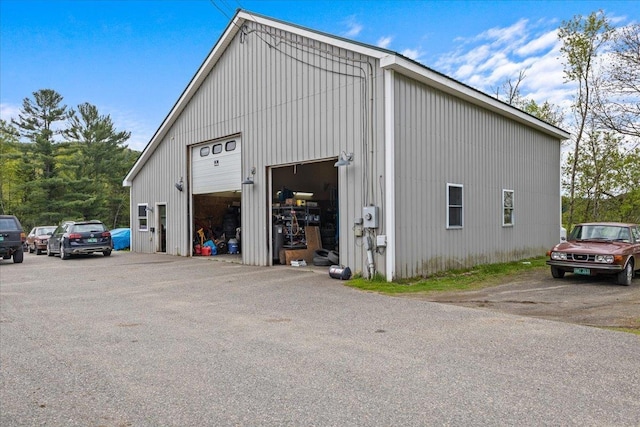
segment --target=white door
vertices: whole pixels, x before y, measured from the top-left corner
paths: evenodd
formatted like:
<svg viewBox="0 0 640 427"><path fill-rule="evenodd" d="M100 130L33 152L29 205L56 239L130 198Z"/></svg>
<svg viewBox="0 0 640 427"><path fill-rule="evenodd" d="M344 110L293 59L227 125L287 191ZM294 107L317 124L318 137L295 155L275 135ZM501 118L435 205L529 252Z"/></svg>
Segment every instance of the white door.
<svg viewBox="0 0 640 427"><path fill-rule="evenodd" d="M241 190L241 147L240 138L229 139L229 140L200 144L192 147L191 157L192 161L192 194L203 194Z"/></svg>

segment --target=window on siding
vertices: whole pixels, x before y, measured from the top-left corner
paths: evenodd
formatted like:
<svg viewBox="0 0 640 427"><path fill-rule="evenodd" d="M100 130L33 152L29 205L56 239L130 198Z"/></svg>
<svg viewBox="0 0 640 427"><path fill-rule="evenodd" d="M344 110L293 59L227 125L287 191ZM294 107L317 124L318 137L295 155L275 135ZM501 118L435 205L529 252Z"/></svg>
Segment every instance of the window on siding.
<svg viewBox="0 0 640 427"><path fill-rule="evenodd" d="M447 184L447 228L463 228L463 186L458 184Z"/></svg>
<svg viewBox="0 0 640 427"><path fill-rule="evenodd" d="M138 228L139 231L147 231L148 229L148 225L147 212L148 204L138 204L137 206L138 210L137 214Z"/></svg>
<svg viewBox="0 0 640 427"><path fill-rule="evenodd" d="M200 156L203 157L208 156L210 151L210 147L209 146L205 146L200 149Z"/></svg>
<svg viewBox="0 0 640 427"><path fill-rule="evenodd" d="M514 190L503 190L502 199L503 203L503 226L513 226L514 222Z"/></svg>
<svg viewBox="0 0 640 427"><path fill-rule="evenodd" d="M222 144L216 144L213 146L213 150L212 153L214 154L218 154L222 152L222 148L223 148Z"/></svg>
<svg viewBox="0 0 640 427"><path fill-rule="evenodd" d="M232 141L230 141L225 144L225 150L228 151L234 151L236 148L236 141L234 140Z"/></svg>

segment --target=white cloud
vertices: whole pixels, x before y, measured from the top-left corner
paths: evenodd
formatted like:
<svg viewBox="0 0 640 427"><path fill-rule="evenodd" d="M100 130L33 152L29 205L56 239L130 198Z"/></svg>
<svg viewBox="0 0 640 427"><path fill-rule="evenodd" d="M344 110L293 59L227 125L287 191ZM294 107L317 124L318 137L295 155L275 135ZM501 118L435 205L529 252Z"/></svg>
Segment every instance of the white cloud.
<svg viewBox="0 0 640 427"><path fill-rule="evenodd" d="M532 23L525 19L521 19L506 28L494 27L470 38L457 38L455 51L440 57L436 62L435 68L459 80L488 94L495 95L495 91L508 79L515 81L521 71L525 71L525 77L521 84L520 89L522 95L533 99L540 104L547 101L564 108L570 104L573 91L572 86L564 84L563 68L560 51L560 42L557 38L556 23L541 21Z"/></svg>
<svg viewBox="0 0 640 427"><path fill-rule="evenodd" d="M357 37L361 32L363 28L363 25L357 22L354 16L350 16L343 22L347 29L343 34L344 37L351 38Z"/></svg>
<svg viewBox="0 0 640 427"><path fill-rule="evenodd" d="M381 48L386 49L388 48L393 38L390 36L386 36L380 38L377 43L377 46Z"/></svg>
<svg viewBox="0 0 640 427"><path fill-rule="evenodd" d="M498 44L509 43L519 40L526 36L526 32L528 21L527 19L520 19L517 23L505 28L494 27L482 33L475 38L478 40L491 40Z"/></svg>
<svg viewBox="0 0 640 427"><path fill-rule="evenodd" d="M415 61L419 61L419 60L424 54L424 52L420 49L405 49L399 53L402 53L400 54L406 57Z"/></svg>
<svg viewBox="0 0 640 427"><path fill-rule="evenodd" d="M10 122L12 118L14 119L18 119L20 108L19 106L6 103L0 103L0 119Z"/></svg>
<svg viewBox="0 0 640 427"><path fill-rule="evenodd" d="M527 56L536 53L540 51L546 50L560 44L560 40L558 39L557 30L553 29L555 30L550 31L535 39L533 39L526 44L515 51L518 55L523 56Z"/></svg>

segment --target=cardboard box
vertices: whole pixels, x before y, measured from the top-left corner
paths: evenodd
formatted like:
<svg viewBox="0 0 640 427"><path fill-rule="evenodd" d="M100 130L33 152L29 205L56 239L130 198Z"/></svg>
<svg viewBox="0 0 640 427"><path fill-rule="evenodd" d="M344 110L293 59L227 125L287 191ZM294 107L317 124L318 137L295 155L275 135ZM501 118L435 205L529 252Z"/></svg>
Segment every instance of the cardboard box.
<svg viewBox="0 0 640 427"><path fill-rule="evenodd" d="M292 198L287 198L285 201L285 205L292 206L294 203L294 199Z"/></svg>

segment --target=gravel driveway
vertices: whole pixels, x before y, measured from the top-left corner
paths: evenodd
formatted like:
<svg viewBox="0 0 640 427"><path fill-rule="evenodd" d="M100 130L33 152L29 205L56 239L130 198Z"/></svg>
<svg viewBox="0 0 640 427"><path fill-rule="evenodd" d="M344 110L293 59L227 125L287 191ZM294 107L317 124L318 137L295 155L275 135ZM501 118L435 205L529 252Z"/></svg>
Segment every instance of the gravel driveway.
<svg viewBox="0 0 640 427"><path fill-rule="evenodd" d="M45 256L27 255L23 264L0 262L0 425L5 426L302 426L544 425L585 426L640 426L640 338L632 334L407 298L394 298L354 290L325 274L289 267L260 268L201 259L117 252L110 257L94 256L63 261Z"/></svg>

